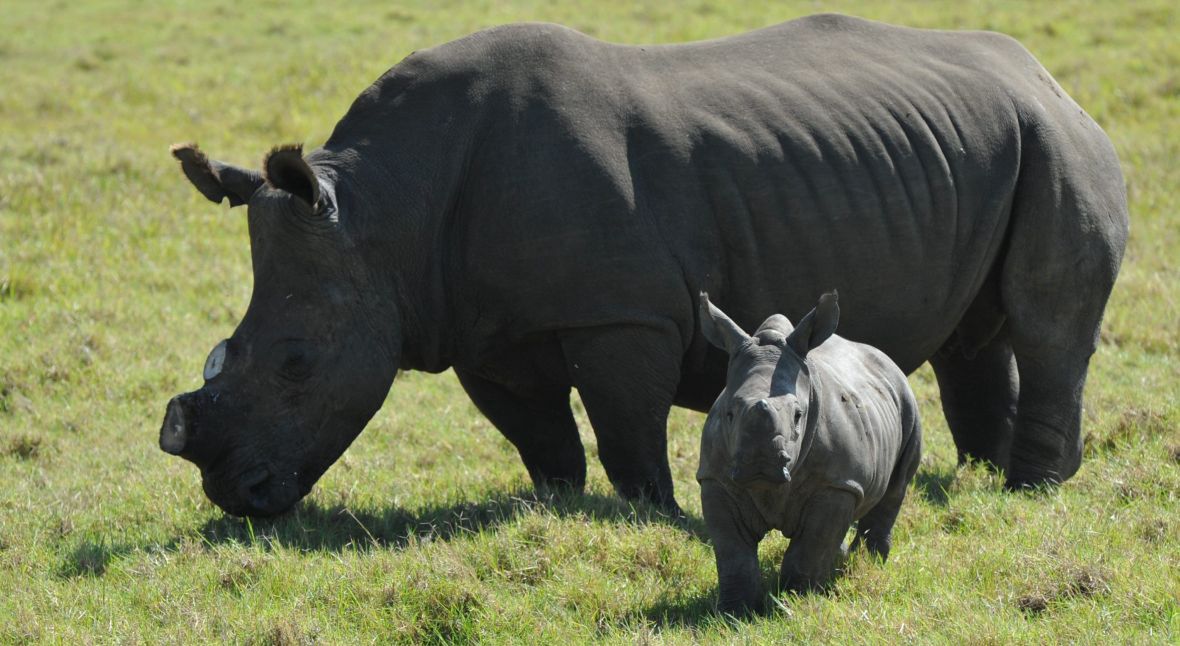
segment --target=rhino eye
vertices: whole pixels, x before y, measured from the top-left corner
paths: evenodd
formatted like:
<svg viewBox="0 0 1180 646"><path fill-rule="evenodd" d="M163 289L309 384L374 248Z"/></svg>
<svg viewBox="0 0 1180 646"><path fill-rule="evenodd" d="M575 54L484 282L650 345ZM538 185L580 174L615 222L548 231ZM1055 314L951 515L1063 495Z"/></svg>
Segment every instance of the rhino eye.
<svg viewBox="0 0 1180 646"><path fill-rule="evenodd" d="M733 419L734 419L734 415L732 410L726 412L726 421L732 423Z"/></svg>
<svg viewBox="0 0 1180 646"><path fill-rule="evenodd" d="M278 372L281 377L290 381L303 381L312 375L314 364L314 349L308 344L302 341L286 341L279 350L281 361L278 368Z"/></svg>
<svg viewBox="0 0 1180 646"><path fill-rule="evenodd" d="M800 409L796 409L794 415L794 424L797 428L802 420L803 414Z"/></svg>
<svg viewBox="0 0 1180 646"><path fill-rule="evenodd" d="M311 374L311 364L306 355L299 353L290 356L285 359L281 368L281 372L283 376L291 380L300 381L306 379Z"/></svg>

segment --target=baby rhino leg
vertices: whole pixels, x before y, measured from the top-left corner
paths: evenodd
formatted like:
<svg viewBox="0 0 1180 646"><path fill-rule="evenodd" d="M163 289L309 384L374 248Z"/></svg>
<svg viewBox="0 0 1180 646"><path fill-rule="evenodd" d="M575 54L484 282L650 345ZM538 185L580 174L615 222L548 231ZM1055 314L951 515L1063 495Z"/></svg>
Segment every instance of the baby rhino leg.
<svg viewBox="0 0 1180 646"><path fill-rule="evenodd" d="M727 495L722 486L711 480L701 481L702 509L704 518L714 550L719 580L719 611L726 614L741 615L762 609L764 599L757 553L757 545L765 530L761 528L751 528L731 497Z"/></svg>
<svg viewBox="0 0 1180 646"><path fill-rule="evenodd" d="M858 522L857 534L852 547L854 551L863 544L869 553L883 561L887 559L890 550L892 538L892 529L900 510L902 495L882 500Z"/></svg>
<svg viewBox="0 0 1180 646"><path fill-rule="evenodd" d="M856 502L852 493L843 490L829 489L815 494L807 504L800 519L800 524L791 540L783 560L780 573L780 587L785 590L798 593L825 589L833 577L845 554L842 542L851 524Z"/></svg>
<svg viewBox="0 0 1180 646"><path fill-rule="evenodd" d="M871 554L883 561L887 559L891 547L892 531L910 483L918 468L921 456L921 430L919 421L915 415L909 437L893 473L885 495L873 508L858 521L856 537L853 546L854 550L863 544Z"/></svg>

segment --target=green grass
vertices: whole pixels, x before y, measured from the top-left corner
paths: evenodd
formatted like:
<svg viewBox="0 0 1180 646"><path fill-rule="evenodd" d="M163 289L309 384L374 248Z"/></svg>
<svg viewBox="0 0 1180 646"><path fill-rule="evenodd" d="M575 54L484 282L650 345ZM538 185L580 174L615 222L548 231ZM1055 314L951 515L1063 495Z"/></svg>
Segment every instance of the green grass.
<svg viewBox="0 0 1180 646"><path fill-rule="evenodd" d="M1180 637L1180 402L1180 199L1180 44L1175 3L835 2L823 7L913 26L996 29L1020 38L1112 136L1129 182L1133 235L1087 386L1087 458L1080 473L1058 492L1005 495L997 478L979 469L958 470L929 370L911 377L922 404L929 450L901 516L892 560L885 566L856 560L831 595L788 598L768 617L737 623L712 615L716 576L702 528L694 473L701 415L677 410L669 428L677 495L693 519L683 529L613 496L599 465L584 414L579 419L592 462L587 496L537 502L514 450L469 403L451 375L404 374L367 430L294 513L268 523L226 518L203 497L195 468L156 449L157 428L168 396L197 386L204 354L236 324L249 298L251 278L244 216L206 203L183 179L167 153L170 142L195 140L219 159L254 165L274 143L321 144L357 93L407 53L490 25L523 19L556 21L615 42L668 42L732 34L819 10L818 3L690 2L679 8L623 2L351 3L343 10L318 2L287 9L274 2L6 2L0 40L0 642L386 642L390 641L633 642L1058 642L1175 643ZM781 538L763 542L763 565L769 579L785 547Z"/></svg>

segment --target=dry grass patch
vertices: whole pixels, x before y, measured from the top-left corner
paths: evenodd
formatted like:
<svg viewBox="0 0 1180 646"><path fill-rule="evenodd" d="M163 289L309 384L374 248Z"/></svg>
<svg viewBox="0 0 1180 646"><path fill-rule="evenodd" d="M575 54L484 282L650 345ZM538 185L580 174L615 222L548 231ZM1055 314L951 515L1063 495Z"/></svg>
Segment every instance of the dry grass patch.
<svg viewBox="0 0 1180 646"><path fill-rule="evenodd" d="M1102 568L1092 567L1074 567L1067 570L1059 580L1048 583L1046 587L1029 592L1017 598L1016 607L1022 611L1031 615L1037 615L1046 611L1059 602L1070 599L1091 597L1108 594L1111 590L1108 573Z"/></svg>
<svg viewBox="0 0 1180 646"><path fill-rule="evenodd" d="M306 646L320 642L317 631L307 631L301 628L297 622L288 619L276 623L257 643L267 646Z"/></svg>
<svg viewBox="0 0 1180 646"><path fill-rule="evenodd" d="M3 454L15 457L22 460L29 460L44 455L46 448L45 444L41 438L32 435L24 434L20 434L9 440L3 450Z"/></svg>
<svg viewBox="0 0 1180 646"><path fill-rule="evenodd" d="M448 644L472 641L476 632L476 616L485 607L487 600L477 581L454 572L415 572L398 585L387 587L383 592L383 605L391 610L397 619L396 624L399 636L414 643L431 643Z"/></svg>
<svg viewBox="0 0 1180 646"><path fill-rule="evenodd" d="M247 553L238 555L230 560L230 562L219 571L217 581L220 588L238 594L253 586L260 579L265 563L261 557Z"/></svg>

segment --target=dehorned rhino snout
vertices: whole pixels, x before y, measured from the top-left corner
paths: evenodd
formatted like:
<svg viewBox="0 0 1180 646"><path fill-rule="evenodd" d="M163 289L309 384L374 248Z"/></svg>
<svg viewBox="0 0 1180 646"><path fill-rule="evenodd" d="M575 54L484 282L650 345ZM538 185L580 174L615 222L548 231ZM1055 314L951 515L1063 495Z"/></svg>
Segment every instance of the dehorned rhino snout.
<svg viewBox="0 0 1180 646"><path fill-rule="evenodd" d="M211 399L208 392L202 389L173 397L168 403L159 437L160 448L167 453L181 457L203 468L213 462L227 448L209 436Z"/></svg>
<svg viewBox="0 0 1180 646"><path fill-rule="evenodd" d="M735 482L745 485L758 483L772 485L778 485L790 482L791 458L784 445L777 411L767 399L760 399L742 414L735 429L737 440L737 449L734 454L730 476Z"/></svg>
<svg viewBox="0 0 1180 646"><path fill-rule="evenodd" d="M186 395L178 395L170 400L167 406L165 417L160 431L159 444L162 450L173 455L179 455L184 452L190 438L189 422L185 402Z"/></svg>

